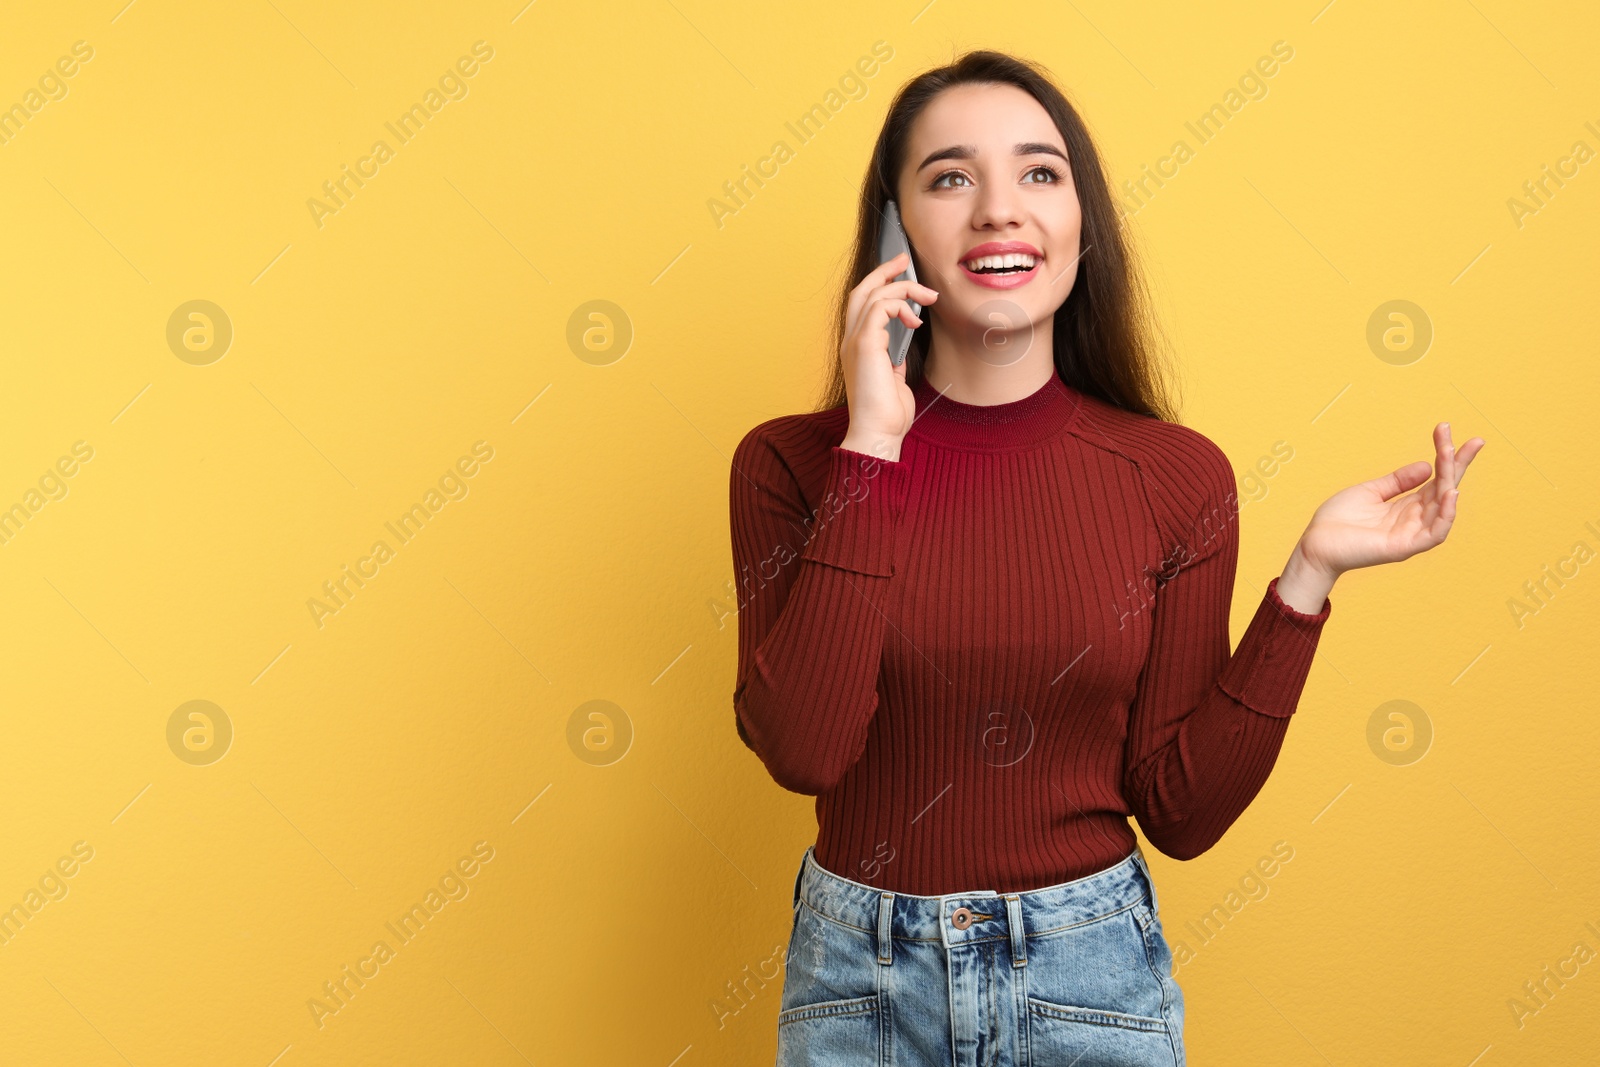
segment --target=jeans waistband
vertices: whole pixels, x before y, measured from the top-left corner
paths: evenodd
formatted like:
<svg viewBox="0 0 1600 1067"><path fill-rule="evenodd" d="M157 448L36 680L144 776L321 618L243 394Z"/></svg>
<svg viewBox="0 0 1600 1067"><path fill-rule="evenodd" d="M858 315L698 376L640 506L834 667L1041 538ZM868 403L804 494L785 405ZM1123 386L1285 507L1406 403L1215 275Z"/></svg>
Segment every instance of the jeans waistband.
<svg viewBox="0 0 1600 1067"><path fill-rule="evenodd" d="M930 896L896 893L859 883L828 871L815 861L813 845L806 848L795 883L794 907L803 902L815 912L842 924L877 934L880 962L890 963L893 939L941 942L947 947L1001 939L1012 941L1014 963L1020 967L1025 961L1025 940L1100 919L1144 904L1137 918L1143 926L1154 907L1155 895L1145 860L1139 847L1113 866L1075 880L1013 893L978 890Z"/></svg>

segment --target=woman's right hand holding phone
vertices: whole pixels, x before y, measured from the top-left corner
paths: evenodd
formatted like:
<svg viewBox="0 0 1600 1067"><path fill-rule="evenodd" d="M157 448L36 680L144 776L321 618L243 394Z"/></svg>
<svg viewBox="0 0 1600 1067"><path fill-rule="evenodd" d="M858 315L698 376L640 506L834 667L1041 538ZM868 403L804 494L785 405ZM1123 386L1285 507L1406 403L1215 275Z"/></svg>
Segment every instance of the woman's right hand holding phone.
<svg viewBox="0 0 1600 1067"><path fill-rule="evenodd" d="M903 252L869 272L851 292L847 304L847 329L841 352L849 415L848 431L839 447L898 462L901 444L915 417L915 398L905 380L909 360L896 367L890 362L888 325L891 317L899 318L911 330L921 325L923 320L910 310L911 300L926 307L938 298L939 293L915 281L891 279L906 269L910 257Z"/></svg>

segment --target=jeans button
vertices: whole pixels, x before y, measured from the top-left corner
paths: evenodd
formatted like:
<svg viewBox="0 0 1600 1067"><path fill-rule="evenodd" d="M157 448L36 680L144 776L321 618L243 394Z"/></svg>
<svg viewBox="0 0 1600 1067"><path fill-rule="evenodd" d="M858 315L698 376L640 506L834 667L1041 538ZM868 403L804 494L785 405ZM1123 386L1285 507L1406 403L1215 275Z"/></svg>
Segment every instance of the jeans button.
<svg viewBox="0 0 1600 1067"><path fill-rule="evenodd" d="M963 906L956 909L952 916L952 923L956 928L964 930L970 927L973 922L973 914L968 907Z"/></svg>

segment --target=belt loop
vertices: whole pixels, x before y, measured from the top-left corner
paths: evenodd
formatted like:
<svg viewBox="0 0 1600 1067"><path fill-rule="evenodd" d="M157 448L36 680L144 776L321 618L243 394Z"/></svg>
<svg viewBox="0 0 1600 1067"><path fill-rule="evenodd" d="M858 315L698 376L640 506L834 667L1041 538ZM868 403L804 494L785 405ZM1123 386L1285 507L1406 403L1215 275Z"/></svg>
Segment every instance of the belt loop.
<svg viewBox="0 0 1600 1067"><path fill-rule="evenodd" d="M1131 855L1136 880L1142 888L1142 900L1135 906L1134 911L1136 919L1142 929L1148 930L1155 921L1156 911L1156 904L1153 880L1141 849L1136 845L1135 851Z"/></svg>
<svg viewBox="0 0 1600 1067"><path fill-rule="evenodd" d="M1151 897L1151 907L1153 912L1159 914L1159 901L1153 875L1150 870L1147 859L1141 847L1138 852L1141 871L1145 878Z"/></svg>
<svg viewBox="0 0 1600 1067"><path fill-rule="evenodd" d="M1014 968L1026 965L1026 931L1024 927L1020 897L1016 894L1005 894Z"/></svg>
<svg viewBox="0 0 1600 1067"><path fill-rule="evenodd" d="M1149 910L1153 913L1158 910L1154 881L1142 849L1136 842L1135 849L1132 856L1137 874L1149 899Z"/></svg>
<svg viewBox="0 0 1600 1067"><path fill-rule="evenodd" d="M878 919L878 958L881 965L892 965L892 919L895 894L891 892L881 892Z"/></svg>
<svg viewBox="0 0 1600 1067"><path fill-rule="evenodd" d="M808 846L803 855L794 882L792 904L792 908L797 908L799 904L801 886L806 867L806 862L809 857L814 846Z"/></svg>

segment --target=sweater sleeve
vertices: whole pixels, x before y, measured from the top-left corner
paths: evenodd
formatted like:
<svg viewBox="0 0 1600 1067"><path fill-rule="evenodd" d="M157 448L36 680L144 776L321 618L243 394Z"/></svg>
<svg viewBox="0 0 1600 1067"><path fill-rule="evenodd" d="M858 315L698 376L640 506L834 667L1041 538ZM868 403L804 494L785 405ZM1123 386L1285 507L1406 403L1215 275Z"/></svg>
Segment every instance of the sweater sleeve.
<svg viewBox="0 0 1600 1067"><path fill-rule="evenodd" d="M796 477L776 445L782 421L755 428L736 448L730 480L730 526L738 602L738 658L733 702L738 733L779 785L798 794L818 795L833 788L864 751L868 725L879 701L878 682L886 619L879 607L894 575L894 544L908 476L904 460L891 462L835 446L827 454L825 483L816 508L808 507Z"/></svg>
<svg viewBox="0 0 1600 1067"><path fill-rule="evenodd" d="M1235 478L1223 452L1207 441L1196 474L1206 506L1162 569L1176 572L1155 590L1150 651L1130 714L1125 785L1126 797L1145 836L1163 853L1177 859L1194 859L1217 842L1261 789L1272 770L1310 668L1323 625L1331 613L1331 597L1316 616L1297 611L1279 598L1274 576L1236 650L1230 655L1229 617L1238 557L1238 508Z"/></svg>

